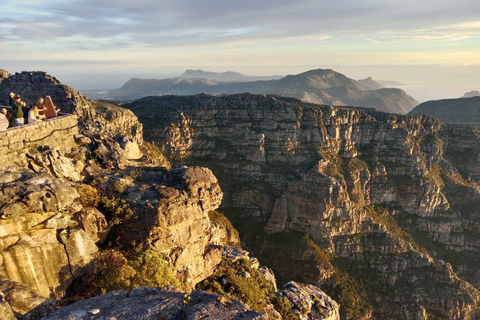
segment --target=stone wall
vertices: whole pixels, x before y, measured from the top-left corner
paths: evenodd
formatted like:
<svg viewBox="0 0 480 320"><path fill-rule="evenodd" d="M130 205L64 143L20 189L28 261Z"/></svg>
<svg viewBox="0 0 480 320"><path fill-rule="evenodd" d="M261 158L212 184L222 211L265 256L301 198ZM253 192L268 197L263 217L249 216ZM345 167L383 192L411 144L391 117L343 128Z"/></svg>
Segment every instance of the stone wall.
<svg viewBox="0 0 480 320"><path fill-rule="evenodd" d="M37 124L32 124L21 127L16 127L10 128L6 131L0 133L0 164L5 165L11 163L26 164L26 153L39 147L46 145L57 148L63 152L69 152L75 145L75 141L74 137L78 132L78 123L76 115L63 115Z"/></svg>

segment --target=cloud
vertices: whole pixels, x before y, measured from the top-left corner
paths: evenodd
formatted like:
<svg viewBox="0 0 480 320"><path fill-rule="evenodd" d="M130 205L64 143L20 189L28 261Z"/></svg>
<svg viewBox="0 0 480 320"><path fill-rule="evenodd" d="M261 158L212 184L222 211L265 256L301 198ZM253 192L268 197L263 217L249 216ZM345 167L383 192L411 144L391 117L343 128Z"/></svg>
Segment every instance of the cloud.
<svg viewBox="0 0 480 320"><path fill-rule="evenodd" d="M333 35L356 34L368 34L370 40L377 40L381 32L393 33L397 40L407 37L419 29L427 29L436 30L434 35L425 34L423 39L441 39L437 34L442 32L440 22L462 31L478 30L480 8L476 1L464 0L460 6L456 0L441 1L427 0L423 1L347 0L335 2L320 0L304 0L292 2L285 0L246 0L242 1L198 0L157 1L151 0L122 1L104 0L65 0L19 1L6 0L6 4L0 6L0 11L4 5L11 14L9 19L1 19L0 24L8 27L0 35L4 39L14 39L20 41L55 41L69 37L85 43L79 46L91 47L89 42L113 40L114 44L126 47L145 46L166 47L170 46L216 44L247 41L281 40L296 37L324 39Z"/></svg>

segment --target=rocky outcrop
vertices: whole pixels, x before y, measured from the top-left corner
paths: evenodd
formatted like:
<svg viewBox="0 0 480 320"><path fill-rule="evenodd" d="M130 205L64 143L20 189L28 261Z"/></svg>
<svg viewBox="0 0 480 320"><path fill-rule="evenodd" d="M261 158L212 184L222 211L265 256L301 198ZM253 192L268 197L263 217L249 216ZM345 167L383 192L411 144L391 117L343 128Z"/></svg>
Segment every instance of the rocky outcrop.
<svg viewBox="0 0 480 320"><path fill-rule="evenodd" d="M333 320L340 319L338 304L316 286L303 284L292 281L284 285L281 291L275 294L280 297L286 297L290 302L292 306L291 311L297 316L299 320L318 319Z"/></svg>
<svg viewBox="0 0 480 320"><path fill-rule="evenodd" d="M127 218L114 228L114 232L119 242L129 245L134 243L164 254L169 259L177 278L192 287L198 282L209 276L220 261L226 236L226 231L221 232L222 227L213 223L209 217L209 212L218 208L221 202L223 194L215 177L209 169L198 167L168 169L161 167L147 167L128 170L118 174L115 178L113 184L117 187L121 185L119 197L127 202L135 214Z"/></svg>
<svg viewBox="0 0 480 320"><path fill-rule="evenodd" d="M28 287L38 302L21 307L16 307L33 299L27 295L19 295L18 289L8 289L14 293L6 296L16 314L23 314L49 298L62 298L68 286L75 278L81 275L85 266L90 262L98 248L96 244L105 239L104 234L109 231L104 215L93 209L84 208L77 200L80 196L75 184L65 179L56 177L44 172L36 173L29 170L11 166L1 171L2 183L0 194L0 258L0 272L5 278ZM98 228L93 228L93 224Z"/></svg>
<svg viewBox="0 0 480 320"><path fill-rule="evenodd" d="M44 169L52 174L54 170L56 175L79 181L83 176L97 174L104 169L122 169L133 164L138 164L140 159L144 160L142 147L143 141L143 129L134 114L129 110L108 104L88 100L77 91L65 85L61 84L58 80L44 72L22 72L9 77L0 83L0 103L8 105L8 96L11 91L22 95L22 99L29 104L35 103L38 98L50 95L57 106L61 108L62 115L37 124L11 128L0 134L2 138L0 144L1 155L0 159L4 164L15 163L23 165L29 164L36 171ZM67 160L63 157L59 156L57 151L47 152L45 150L57 150L64 154L75 154L73 161ZM158 164L168 165L167 159L161 159Z"/></svg>
<svg viewBox="0 0 480 320"><path fill-rule="evenodd" d="M265 320L270 319L265 315L251 310L244 304L236 300L226 302L217 295L207 293L199 291L194 291L189 294L168 288L136 288L129 292L119 290L89 299L80 301L57 311L47 316L43 320L58 320L69 319L73 320L88 319L116 319L120 320L141 319L187 319L196 320L208 318L212 319Z"/></svg>
<svg viewBox="0 0 480 320"><path fill-rule="evenodd" d="M7 71L3 69L0 69L0 83L5 79L9 77L10 76L12 75Z"/></svg>
<svg viewBox="0 0 480 320"><path fill-rule="evenodd" d="M225 245L239 242L238 233L214 211L221 203L223 195L217 180L210 170L202 167L178 167L168 171L165 167L149 166L150 158L143 155L144 147L141 125L131 111L104 104L88 101L53 78L41 72L25 72L8 78L9 82L2 82L0 90L19 92L26 98L53 92L64 92L67 109L74 105L76 115L52 120L73 119L72 132L50 140L40 136L38 144L23 149L18 153L26 160L19 162L22 166L10 164L0 170L0 266L0 289L6 298L0 309L6 319L13 315L22 319L37 319L53 309L53 299L63 298L72 282L81 283L82 274L94 264L94 260L102 254L98 247L110 234L117 244L154 251L167 259L176 276L185 287L191 287L211 274L221 260ZM266 318L236 301L231 302L208 294L193 292L191 309L185 309L185 295L181 293L178 307L171 303L171 298L167 298L167 305L157 305L167 317L177 310L183 315L192 313L192 319L208 314L217 318L243 318L262 319ZM139 289L131 294L122 293L124 298L133 298L137 292L142 300L155 289ZM274 282L275 278L269 268L259 268L268 280ZM126 303L135 314L138 300L125 299ZM29 127L8 130L6 134L27 132ZM87 311L87 316L95 317L104 307ZM107 308L106 314L118 314L122 311ZM9 143L5 146L7 155L13 146Z"/></svg>
<svg viewBox="0 0 480 320"><path fill-rule="evenodd" d="M0 295L2 298L2 307L0 313L0 318L8 320L13 319L31 320L40 318L46 315L52 311L55 303L53 299L45 299L45 297L41 295L33 288L27 285L7 279L3 276L0 276Z"/></svg>
<svg viewBox="0 0 480 320"><path fill-rule="evenodd" d="M52 100L57 107L59 107L62 113L76 114L80 117L90 117L94 116L94 111L87 99L82 96L79 92L63 84L53 77L44 72L38 71L31 72L25 71L20 73L16 73L4 79L0 83L0 104L5 105L9 105L9 93L13 92L21 95L23 101L30 105L35 104L39 97L51 96Z"/></svg>
<svg viewBox="0 0 480 320"><path fill-rule="evenodd" d="M295 99L244 94L221 97L203 95L186 97L151 97L138 100L126 106L135 112L141 121L145 118L146 139L163 144L163 150L178 163L203 165L210 168L218 179L225 196L221 208L240 231L250 248L282 279L298 278L325 287L341 305L343 317L359 319L376 318L426 319L433 315L454 319L470 318L478 308L480 296L476 264L480 258L476 203L480 200L480 180L478 164L480 134L470 127L447 125L430 116L402 116L382 113L371 109L330 107L303 103ZM354 306L355 302L363 299L364 305Z"/></svg>

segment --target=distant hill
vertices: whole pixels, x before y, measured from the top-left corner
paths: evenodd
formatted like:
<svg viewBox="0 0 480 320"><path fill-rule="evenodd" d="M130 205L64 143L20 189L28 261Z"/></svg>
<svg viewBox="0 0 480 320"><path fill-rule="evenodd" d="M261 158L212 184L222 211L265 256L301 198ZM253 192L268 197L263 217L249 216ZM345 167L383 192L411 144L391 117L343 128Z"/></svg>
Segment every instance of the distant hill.
<svg viewBox="0 0 480 320"><path fill-rule="evenodd" d="M477 97L448 99L429 101L422 103L413 109L409 114L415 115L416 114L428 114L433 116L446 123L453 123L470 124L480 128L480 96Z"/></svg>
<svg viewBox="0 0 480 320"><path fill-rule="evenodd" d="M368 78L360 80L358 80L358 82L369 87L372 90L376 90L384 88L384 86L379 82L374 80L370 77L368 77Z"/></svg>
<svg viewBox="0 0 480 320"><path fill-rule="evenodd" d="M476 90L472 90L472 91L465 93L463 97L462 95L462 98L467 98L480 96L480 91Z"/></svg>
<svg viewBox="0 0 480 320"><path fill-rule="evenodd" d="M180 77L183 78L187 78L208 79L217 81L222 82L243 82L263 80L270 80L279 79L283 77L278 75L270 76L247 76L237 72L229 71L221 73L212 72L200 70L187 69Z"/></svg>
<svg viewBox="0 0 480 320"><path fill-rule="evenodd" d="M187 95L201 93L206 93L214 95L240 93L247 92L259 94L273 94L297 98L306 102L336 106L372 107L385 112L405 114L419 104L402 90L393 88L379 88L382 86L370 78L361 81L357 81L330 69L316 69L295 75L289 75L280 79L236 82L226 82L217 80L220 78L239 77L239 74L233 72L222 74L188 70L186 72L187 76L165 79L140 79L134 78L125 83L120 89L110 91L111 98L116 99L130 100L153 95Z"/></svg>

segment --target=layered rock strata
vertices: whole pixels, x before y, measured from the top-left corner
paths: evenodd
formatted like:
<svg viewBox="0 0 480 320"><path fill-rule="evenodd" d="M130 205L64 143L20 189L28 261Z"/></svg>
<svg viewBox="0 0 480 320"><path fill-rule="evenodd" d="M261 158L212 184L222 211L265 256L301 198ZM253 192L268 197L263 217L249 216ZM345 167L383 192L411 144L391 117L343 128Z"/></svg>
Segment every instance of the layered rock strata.
<svg viewBox="0 0 480 320"><path fill-rule="evenodd" d="M210 275L215 267L220 261L223 249L223 245L227 239L227 232L210 220L209 212L218 208L221 202L223 194L215 177L209 169L198 167L168 169L161 167L136 168L120 173L111 181L115 180L114 184L123 186L119 197L127 202L135 214L127 218L114 228L114 232L119 242L129 246L133 243L163 254L168 257L178 279L192 287L198 282Z"/></svg>
<svg viewBox="0 0 480 320"><path fill-rule="evenodd" d="M354 318L389 318L426 319L434 315L454 319L463 319L474 316L480 300L477 267L480 241L478 225L479 181L480 134L470 127L447 125L429 116L402 116L383 113L370 109L331 107L302 103L295 99L246 94L221 97L203 95L184 97L150 97L138 100L126 106L135 112L144 125L146 139L163 144L163 149L176 163L197 164L211 168L225 193L222 209L245 237L248 244L265 264L271 266L282 279L295 277L331 287L331 293L339 289L335 279L349 279L353 284L352 294L364 298L364 305L355 310L343 310L343 316ZM314 242L307 248L294 243L287 235L292 232L305 234ZM297 251L299 247L304 249L303 254Z"/></svg>
<svg viewBox="0 0 480 320"><path fill-rule="evenodd" d="M37 297L35 301L39 303L49 298L62 298L68 286L75 278L81 275L84 266L88 264L98 250L97 243L103 239L109 228L104 216L98 210L84 208L76 201L79 196L74 183L62 178L58 178L46 173L36 173L29 170L9 166L1 171L2 183L0 194L0 246L0 273L7 279L27 286ZM16 314L24 314L37 304L28 304L26 308L24 299L8 300Z"/></svg>

